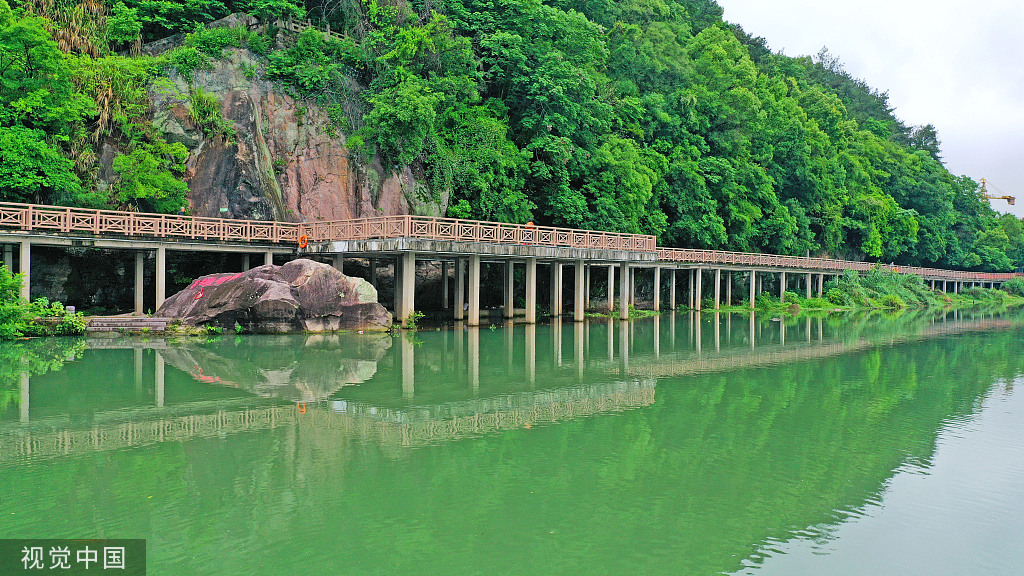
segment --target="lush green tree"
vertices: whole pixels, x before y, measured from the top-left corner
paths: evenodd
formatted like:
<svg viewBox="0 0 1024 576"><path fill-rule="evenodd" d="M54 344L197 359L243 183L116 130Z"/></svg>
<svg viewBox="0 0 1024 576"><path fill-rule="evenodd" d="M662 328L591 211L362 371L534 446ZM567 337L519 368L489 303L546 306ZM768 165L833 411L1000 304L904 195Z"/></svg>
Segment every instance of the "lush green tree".
<svg viewBox="0 0 1024 576"><path fill-rule="evenodd" d="M142 23L139 19L138 14L138 9L134 8L128 8L124 3L119 1L111 9L111 13L107 20L107 40L113 45L125 45L133 42L141 37L142 27Z"/></svg>
<svg viewBox="0 0 1024 576"><path fill-rule="evenodd" d="M47 143L45 135L42 131L17 126L0 128L0 182L3 198L8 201L48 204L78 204L83 190L80 180L74 172L74 163L64 155L60 149Z"/></svg>
<svg viewBox="0 0 1024 576"><path fill-rule="evenodd" d="M113 168L120 178L114 186L114 194L118 203L125 207L133 208L141 211L170 213L187 204L188 186L179 178L184 169L184 162L187 156L187 150L179 143L157 147L140 147L128 154L121 155L114 159Z"/></svg>

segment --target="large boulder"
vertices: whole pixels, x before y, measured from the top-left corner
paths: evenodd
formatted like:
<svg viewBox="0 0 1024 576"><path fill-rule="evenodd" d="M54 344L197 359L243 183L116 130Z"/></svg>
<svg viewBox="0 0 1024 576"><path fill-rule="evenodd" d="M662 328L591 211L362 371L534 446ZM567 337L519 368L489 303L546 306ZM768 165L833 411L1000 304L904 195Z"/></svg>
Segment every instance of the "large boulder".
<svg viewBox="0 0 1024 576"><path fill-rule="evenodd" d="M214 274L201 277L185 289L166 300L157 312L158 316L180 319L187 324L196 325L205 324L229 328L240 325L247 331L260 333L321 332L340 330L382 330L390 327L391 315L377 301L377 290L365 280L346 276L331 266L306 259L298 259L281 266L265 265L243 272L231 274Z"/></svg>

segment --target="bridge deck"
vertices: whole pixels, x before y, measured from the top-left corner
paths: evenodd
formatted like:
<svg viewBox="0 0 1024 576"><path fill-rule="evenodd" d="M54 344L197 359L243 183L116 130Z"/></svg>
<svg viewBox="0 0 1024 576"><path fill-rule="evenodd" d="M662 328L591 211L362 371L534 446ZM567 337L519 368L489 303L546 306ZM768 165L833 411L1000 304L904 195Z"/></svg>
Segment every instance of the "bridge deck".
<svg viewBox="0 0 1024 576"><path fill-rule="evenodd" d="M244 252L247 270L250 252L263 252L265 263L272 263L274 254L331 256L340 268L344 256L395 258L396 266L395 315L405 323L413 312L416 258L457 262L457 276L468 263L469 286L458 283L453 299L466 303L464 290L469 292L468 321L474 325L479 322L480 261L496 261L508 264L504 285L506 317L512 318L513 265L518 261L527 264L527 322L535 321L537 261L550 263L552 292L549 307L553 315L562 314L562 264L569 263L575 268L574 319L581 322L589 302L589 275L583 269L592 264L617 266L620 318L628 318L628 306L635 303L632 268L655 268L655 309L660 308L660 269L672 271L671 307L675 308L675 268L715 269L715 309L719 307L723 271L745 270L751 273L748 302L755 302L754 272L778 273L781 293L787 289L786 273L806 274L806 296L811 297L811 274L818 274L818 291L821 296L824 274L839 274L847 270L866 271L876 266L899 273L917 275L933 282L952 282L954 292L965 282L1001 282L1019 275L1010 273L985 273L887 265L844 260L676 248L657 248L655 236L407 215L296 223L223 219L10 203L0 203L0 243L5 243L4 264L13 268L12 244L20 244L20 272L29 273L32 244L136 250L136 313L143 311L143 250L156 251L156 309L165 300L166 250ZM694 275L689 306L699 310L703 296L700 274ZM609 269L607 293L614 294L615 270ZM444 269L444 308L448 308L448 272ZM461 305L452 308L455 319L463 318ZM25 281L22 295L29 298L31 282ZM726 300L731 303L731 281L726 288Z"/></svg>
<svg viewBox="0 0 1024 576"><path fill-rule="evenodd" d="M162 242L167 248L184 250L217 249L238 251L253 248L295 252L300 242L311 244L310 252L333 254L349 253L364 254L416 251L456 256L471 253L508 257L576 260L654 262L665 265L714 266L818 272L865 271L878 264L868 262L709 250L656 247L655 236L407 215L298 223L209 218L0 202L0 233L14 241L30 238L41 243L118 248L130 239L136 248L151 248ZM938 280L1003 281L1018 275L1010 273L987 273L880 265L885 268ZM138 240L148 240L155 244L138 245Z"/></svg>

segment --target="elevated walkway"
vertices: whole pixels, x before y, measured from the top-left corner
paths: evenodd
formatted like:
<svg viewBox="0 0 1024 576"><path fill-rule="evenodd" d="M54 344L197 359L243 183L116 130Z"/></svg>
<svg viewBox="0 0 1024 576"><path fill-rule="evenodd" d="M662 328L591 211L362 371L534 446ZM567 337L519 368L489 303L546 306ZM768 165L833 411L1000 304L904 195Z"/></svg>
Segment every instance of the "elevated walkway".
<svg viewBox="0 0 1024 576"><path fill-rule="evenodd" d="M635 305L635 272L645 268L653 271L653 308L661 309L661 270L670 273L669 308L676 309L677 270L687 270L688 307L700 310L706 289L701 278L707 273L713 273L714 309L731 304L734 273L749 273L747 301L751 306L762 289L763 274L777 275L779 297L796 282L810 298L814 281L821 297L826 276L878 267L902 274L914 274L930 282L933 289L956 292L968 285L994 286L1019 274L984 273L897 266L844 260L675 248L657 248L655 236L407 215L298 223L239 220L139 213L0 202L0 244L4 244L4 263L13 270L15 245L18 249L19 271L26 276L22 295L30 299L31 245L126 249L135 251L135 313L143 313L144 252L155 252L155 308L166 299L167 250L242 252L245 270L251 253L263 254L263 264L273 263L275 255L328 258L341 270L345 257L370 258L370 282L375 283L377 258L395 261L395 319L407 324L415 309L416 260L442 261L443 307L452 310L453 318L476 326L480 321L481 263L497 263L505 265L503 286L505 318L512 319L517 265L525 265L525 322L536 322L538 262L544 264L550 273L548 309L552 316L563 315L563 266L573 267L572 320L581 322L590 303L591 267L608 267L605 299L611 313L618 284L619 318L628 319L630 306ZM454 263L454 287L449 287L450 264Z"/></svg>

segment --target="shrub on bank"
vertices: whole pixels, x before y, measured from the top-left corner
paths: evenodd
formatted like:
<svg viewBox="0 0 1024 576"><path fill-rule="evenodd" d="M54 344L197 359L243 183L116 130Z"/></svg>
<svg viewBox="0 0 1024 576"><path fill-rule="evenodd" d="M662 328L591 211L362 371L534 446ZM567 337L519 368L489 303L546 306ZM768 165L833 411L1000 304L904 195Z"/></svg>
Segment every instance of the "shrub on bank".
<svg viewBox="0 0 1024 576"><path fill-rule="evenodd" d="M59 302L51 303L47 298L40 298L30 303L25 301L20 295L23 278L22 274L13 274L4 266L0 265L0 340L7 340L27 336L70 335L82 334L85 330L85 320L81 313L71 313Z"/></svg>
<svg viewBox="0 0 1024 576"><path fill-rule="evenodd" d="M1024 278L1020 277L1015 277L1008 281L1003 283L1000 288L1001 290L1013 295L1024 297Z"/></svg>

